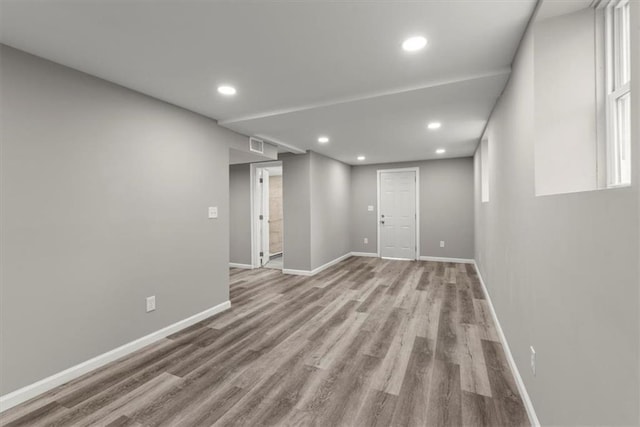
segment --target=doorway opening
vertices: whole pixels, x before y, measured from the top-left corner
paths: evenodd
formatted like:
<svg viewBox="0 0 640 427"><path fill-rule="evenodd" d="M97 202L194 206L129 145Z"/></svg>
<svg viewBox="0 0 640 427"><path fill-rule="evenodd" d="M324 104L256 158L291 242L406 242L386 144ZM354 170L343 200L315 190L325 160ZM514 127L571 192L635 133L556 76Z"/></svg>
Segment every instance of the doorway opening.
<svg viewBox="0 0 640 427"><path fill-rule="evenodd" d="M377 170L378 222L377 232L378 240L378 257L389 259L412 260L419 260L419 168L406 168L400 169Z"/></svg>
<svg viewBox="0 0 640 427"><path fill-rule="evenodd" d="M252 202L252 262L254 269L262 267L283 270L284 249L283 228L283 183L282 162L268 162L251 164Z"/></svg>

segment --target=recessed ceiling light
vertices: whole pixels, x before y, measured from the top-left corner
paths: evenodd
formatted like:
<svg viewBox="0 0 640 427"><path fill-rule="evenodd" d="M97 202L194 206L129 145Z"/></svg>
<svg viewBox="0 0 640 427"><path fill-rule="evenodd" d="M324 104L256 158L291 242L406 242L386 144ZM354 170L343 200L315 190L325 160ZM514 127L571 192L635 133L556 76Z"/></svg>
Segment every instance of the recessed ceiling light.
<svg viewBox="0 0 640 427"><path fill-rule="evenodd" d="M329 138L325 136L322 136L318 138L318 142L322 144L327 143L329 142Z"/></svg>
<svg viewBox="0 0 640 427"><path fill-rule="evenodd" d="M365 156L361 155L357 157L357 160L359 161L363 161L367 158Z"/></svg>
<svg viewBox="0 0 640 427"><path fill-rule="evenodd" d="M427 38L420 36L414 36L416 37L411 37L407 39L402 43L402 47L404 51L412 52L417 51L422 49L426 46L427 42Z"/></svg>
<svg viewBox="0 0 640 427"><path fill-rule="evenodd" d="M441 127L441 123L439 122L432 122L427 125L428 129L432 130L439 129Z"/></svg>
<svg viewBox="0 0 640 427"><path fill-rule="evenodd" d="M443 154L447 151L446 150L441 148L436 150L436 154Z"/></svg>
<svg viewBox="0 0 640 427"><path fill-rule="evenodd" d="M233 86L226 85L222 85L217 88L217 91L221 94L226 96L230 96L235 95L237 91L236 90Z"/></svg>

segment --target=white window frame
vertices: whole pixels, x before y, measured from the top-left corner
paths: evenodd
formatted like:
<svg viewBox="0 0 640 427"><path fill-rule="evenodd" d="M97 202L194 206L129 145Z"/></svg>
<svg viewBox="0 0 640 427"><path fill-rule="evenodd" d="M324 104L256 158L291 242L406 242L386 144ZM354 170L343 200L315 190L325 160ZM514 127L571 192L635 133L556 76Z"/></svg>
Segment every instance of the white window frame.
<svg viewBox="0 0 640 427"><path fill-rule="evenodd" d="M489 151L489 141L488 137L484 137L486 138L482 138L480 145L480 161L481 183L481 203L488 203L490 200L490 181L489 174L490 170Z"/></svg>
<svg viewBox="0 0 640 427"><path fill-rule="evenodd" d="M619 107L626 96L630 97L631 90L630 83L630 51L629 47L630 39L630 33L629 0L612 0L607 3L604 10L605 48L605 77L606 99L605 103L607 174L607 188L630 185L631 181L630 124L630 113L623 116L619 115Z"/></svg>

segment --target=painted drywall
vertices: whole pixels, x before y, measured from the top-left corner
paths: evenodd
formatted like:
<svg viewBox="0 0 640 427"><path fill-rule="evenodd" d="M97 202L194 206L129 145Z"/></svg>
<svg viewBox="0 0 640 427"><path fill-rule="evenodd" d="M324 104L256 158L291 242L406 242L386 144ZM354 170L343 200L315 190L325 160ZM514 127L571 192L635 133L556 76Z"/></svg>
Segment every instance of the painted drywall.
<svg viewBox="0 0 640 427"><path fill-rule="evenodd" d="M634 91L632 146L634 157L633 187L539 197L535 196L534 154L537 134L534 113L536 96L533 34L529 29L523 41L514 64L511 79L489 122L490 202L480 203L480 168L476 169L475 200L476 222L476 258L512 352L542 425L639 425L639 365L640 238L640 200L638 178L640 144L638 96ZM640 3L632 2L633 43L632 48L632 88L640 88ZM533 375L529 366L531 344L537 352L537 374Z"/></svg>
<svg viewBox="0 0 640 427"><path fill-rule="evenodd" d="M251 257L251 199L250 164L246 164L229 165L229 184L230 198L229 202L230 216L230 262L233 263L249 265L252 264Z"/></svg>
<svg viewBox="0 0 640 427"><path fill-rule="evenodd" d="M276 160L278 155L276 147L270 144L264 143L264 150L262 155L249 150L249 138L245 136L245 140L238 144L234 144L234 149L230 149L229 158L229 164L231 165L252 163L255 162L261 162L265 161Z"/></svg>
<svg viewBox="0 0 640 427"><path fill-rule="evenodd" d="M596 129L597 105L596 100L595 9L587 8L576 12L536 22L534 26L534 40L535 129L535 188L538 195L565 193L597 189L597 134Z"/></svg>
<svg viewBox="0 0 640 427"><path fill-rule="evenodd" d="M228 300L229 226L229 146L246 146L246 138L216 125L215 121L107 82L4 46L0 46L1 124L0 260L2 266L0 276L0 394L8 393ZM152 295L157 297L157 311L145 313L145 297ZM218 206L219 219L207 219L207 207Z"/></svg>
<svg viewBox="0 0 640 427"><path fill-rule="evenodd" d="M310 172L311 198L310 202L311 228L311 269L317 268L325 264L351 252L350 246L351 172L351 166L314 152L310 152Z"/></svg>
<svg viewBox="0 0 640 427"><path fill-rule="evenodd" d="M473 213L473 158L463 158L358 166L352 167L351 197L351 247L355 252L377 253L377 170L386 169L418 167L420 171L420 256L459 258L472 259L474 254ZM445 241L444 249L439 246L441 240ZM368 211L368 206L374 206L374 211ZM368 244L364 244L364 238L368 238Z"/></svg>
<svg viewBox="0 0 640 427"><path fill-rule="evenodd" d="M282 161L283 175L283 209L284 215L283 222L284 226L283 235L283 269L311 271L311 216L310 212L311 204L310 169L310 155L306 153L297 155L291 154L280 155L278 159Z"/></svg>
<svg viewBox="0 0 640 427"><path fill-rule="evenodd" d="M631 118L631 133L635 138L635 144L631 146L632 156L632 182L636 187L637 191L640 191L638 188L640 177L640 142L638 142L640 131L640 97L637 90L633 89L636 94L631 97ZM637 70L640 70L640 54L636 53L640 50L640 8L637 4L631 6L631 22L633 23L631 27L631 49L635 49L636 54L631 54L631 70L636 70L635 75L632 76L631 87L636 88L640 87L640 74ZM637 274L640 279L640 250L639 248L636 259ZM638 304L637 306L640 310L640 280L638 280L638 287L637 298ZM636 374L637 382L637 387L640 391L640 368ZM640 215L640 194L637 198L637 211ZM637 228L637 242L640 242L640 225ZM639 343L640 341L640 327L637 333ZM640 414L638 414L637 424L640 425Z"/></svg>

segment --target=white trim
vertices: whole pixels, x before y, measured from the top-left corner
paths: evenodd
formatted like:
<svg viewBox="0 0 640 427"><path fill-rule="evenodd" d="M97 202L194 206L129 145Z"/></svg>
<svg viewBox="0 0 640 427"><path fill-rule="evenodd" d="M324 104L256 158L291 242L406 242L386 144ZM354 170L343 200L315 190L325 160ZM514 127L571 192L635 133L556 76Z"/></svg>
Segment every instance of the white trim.
<svg viewBox="0 0 640 427"><path fill-rule="evenodd" d="M218 305L168 326L81 363L0 397L0 412L5 411L19 404L79 377L87 373L123 357L144 347L207 318L230 308L230 301L226 301Z"/></svg>
<svg viewBox="0 0 640 427"><path fill-rule="evenodd" d="M499 321L488 290L475 260L474 259L473 263L488 303L489 308L499 336L499 338L502 344L511 370L516 382L517 387L522 398L530 423L534 427L540 427L540 423L535 412L532 402L523 381L510 349L505 335Z"/></svg>
<svg viewBox="0 0 640 427"><path fill-rule="evenodd" d="M260 167L261 173L262 183L261 187L262 191L262 209L263 219L260 223L262 232L261 237L263 257L263 265L266 265L270 259L270 242L269 240L270 234L270 173L268 167Z"/></svg>
<svg viewBox="0 0 640 427"><path fill-rule="evenodd" d="M443 262L462 263L469 264L473 264L476 262L472 259L456 258L443 257L421 256L419 258L420 261L430 261Z"/></svg>
<svg viewBox="0 0 640 427"><path fill-rule="evenodd" d="M260 267L259 262L256 264L257 255L256 248L255 235L256 231L255 208L255 198L254 194L255 190L255 181L256 169L255 164L250 164L250 192L249 196L250 200L250 213L251 219L250 223L251 249L251 264L253 268Z"/></svg>
<svg viewBox="0 0 640 427"><path fill-rule="evenodd" d="M254 268L251 264L247 264L235 263L230 262L229 265L230 268L248 269L252 269Z"/></svg>
<svg viewBox="0 0 640 427"><path fill-rule="evenodd" d="M351 252L352 257L353 256L360 257L376 257L380 256L376 253L366 252Z"/></svg>
<svg viewBox="0 0 640 427"><path fill-rule="evenodd" d="M295 275L306 276L312 276L312 271L308 270L287 269L286 269L282 269L283 274Z"/></svg>
<svg viewBox="0 0 640 427"><path fill-rule="evenodd" d="M298 275L305 276L312 276L354 255L353 253L349 252L323 265L312 270L306 270L284 269L282 270L284 274Z"/></svg>
<svg viewBox="0 0 640 427"><path fill-rule="evenodd" d="M415 243L416 250L415 255L415 259L418 260L420 252L420 167L410 167L408 168L380 169L377 170L377 202L376 211L377 233L377 255L381 257L380 238L380 181L381 173L386 172L404 172L411 171L415 172L415 216L416 214L415 223L415 232L416 230Z"/></svg>

